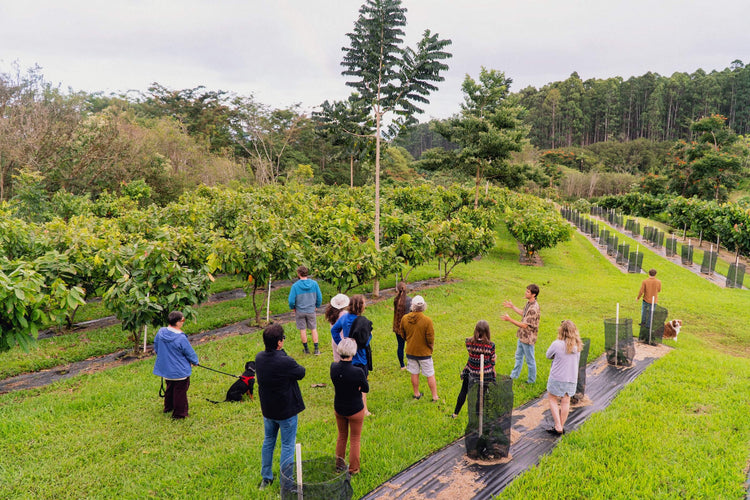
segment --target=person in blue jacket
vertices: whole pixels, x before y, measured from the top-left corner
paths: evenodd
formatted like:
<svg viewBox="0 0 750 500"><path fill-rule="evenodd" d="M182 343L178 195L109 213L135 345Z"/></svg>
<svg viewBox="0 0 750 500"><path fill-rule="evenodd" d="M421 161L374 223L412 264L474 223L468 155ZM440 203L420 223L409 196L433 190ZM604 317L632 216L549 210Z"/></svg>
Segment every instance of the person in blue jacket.
<svg viewBox="0 0 750 500"><path fill-rule="evenodd" d="M337 322L331 327L332 342L337 345L340 343L343 338L353 338L357 344L357 351L351 360L352 366L358 366L363 370L366 376L372 368L370 344L372 337L372 324L370 320L363 315L366 305L364 295L355 295L350 298L350 302L348 308L348 314L341 316ZM367 406L367 395L363 393L363 397L365 416L372 415Z"/></svg>
<svg viewBox="0 0 750 500"><path fill-rule="evenodd" d="M185 419L188 415L188 402L187 393L190 383L190 376L192 372L192 365L199 365L199 360L186 335L182 330L185 319L182 313L178 311L171 311L168 317L169 326L160 328L155 337L153 347L156 357L153 373L158 376L163 377L166 381L166 388L164 400L164 413L172 412L172 419Z"/></svg>
<svg viewBox="0 0 750 500"><path fill-rule="evenodd" d="M322 294L317 282L308 277L309 271L305 266L299 266L297 270L298 280L292 286L289 294L288 301L290 309L294 311L297 329L300 330L300 334L304 349L304 354L310 354L307 337L307 328L311 330L312 338L314 345L314 355L320 355L316 318L316 309L322 305Z"/></svg>

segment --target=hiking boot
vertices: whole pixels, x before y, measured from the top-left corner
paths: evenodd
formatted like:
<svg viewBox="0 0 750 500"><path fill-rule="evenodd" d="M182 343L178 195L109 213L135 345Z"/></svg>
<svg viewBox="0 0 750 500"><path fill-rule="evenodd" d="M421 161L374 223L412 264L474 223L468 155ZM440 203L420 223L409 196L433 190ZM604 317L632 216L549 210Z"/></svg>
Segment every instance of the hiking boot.
<svg viewBox="0 0 750 500"><path fill-rule="evenodd" d="M272 485L273 479L269 479L263 478L258 487L259 490L263 490Z"/></svg>

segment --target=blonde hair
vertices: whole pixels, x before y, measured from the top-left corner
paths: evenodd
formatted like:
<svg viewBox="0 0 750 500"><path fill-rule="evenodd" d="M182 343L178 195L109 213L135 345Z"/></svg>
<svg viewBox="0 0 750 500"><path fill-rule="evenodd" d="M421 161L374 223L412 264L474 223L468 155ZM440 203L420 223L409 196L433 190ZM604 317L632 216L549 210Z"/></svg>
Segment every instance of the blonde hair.
<svg viewBox="0 0 750 500"><path fill-rule="evenodd" d="M570 320L562 321L558 330L558 340L564 340L566 347L566 353L570 354L576 352L581 352L583 348L583 345L576 325Z"/></svg>

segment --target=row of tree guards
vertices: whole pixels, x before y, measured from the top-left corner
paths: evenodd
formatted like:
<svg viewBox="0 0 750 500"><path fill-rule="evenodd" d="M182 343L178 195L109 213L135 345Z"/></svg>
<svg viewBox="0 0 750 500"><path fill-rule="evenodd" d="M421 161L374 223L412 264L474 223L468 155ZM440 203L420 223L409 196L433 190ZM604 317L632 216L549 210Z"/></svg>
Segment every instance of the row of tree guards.
<svg viewBox="0 0 750 500"><path fill-rule="evenodd" d="M643 255L638 244L632 252L629 243L621 243L617 232L611 231L605 226L600 227L600 224L575 210L564 207L561 210L561 215L576 226L582 232L597 242L600 247L606 248L606 254L616 259L616 264L625 267L629 273L640 273L642 269ZM621 215L612 215L613 225L622 224L623 220Z"/></svg>
<svg viewBox="0 0 750 500"><path fill-rule="evenodd" d="M619 304L617 304L615 318L604 319L605 341L605 351L608 364L627 367L632 366L635 354L635 348L633 332L633 320L629 318L620 318L619 311ZM651 345L658 345L663 341L664 327L668 317L668 310L657 304L651 304L646 320L639 325L638 341Z"/></svg>
<svg viewBox="0 0 750 500"><path fill-rule="evenodd" d="M582 232L598 242L600 247L606 247L607 255L614 257L617 265L625 267L629 273L640 273L642 269L643 254L637 244L634 252L630 250L630 245L625 243L619 243L617 233L606 228L600 228L599 223L571 208L563 207L561 211L561 215L576 226ZM601 218L616 228L629 232L634 239L641 236L644 242L657 250L664 248L665 254L669 259L677 255L678 237L669 235L655 227L647 226L642 228L639 220L627 218L613 210L592 205L590 212L592 216ZM730 263L725 283L727 288L742 288L746 268L745 264L740 263L738 254L734 263ZM708 251L704 251L701 266L700 272L709 276L714 275L718 259L719 240L715 246L712 242ZM689 267L693 266L694 247L691 239L687 238L687 243L683 243L680 248L681 265Z"/></svg>

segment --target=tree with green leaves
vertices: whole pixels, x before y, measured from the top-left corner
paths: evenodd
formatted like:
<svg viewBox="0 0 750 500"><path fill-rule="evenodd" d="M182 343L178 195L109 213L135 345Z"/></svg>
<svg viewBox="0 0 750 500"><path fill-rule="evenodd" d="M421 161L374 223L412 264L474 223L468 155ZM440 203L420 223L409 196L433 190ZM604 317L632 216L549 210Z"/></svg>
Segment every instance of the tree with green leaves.
<svg viewBox="0 0 750 500"><path fill-rule="evenodd" d="M671 190L687 197L696 195L704 199L713 199L717 201L724 201L732 187L739 179L745 167L748 156L748 148L738 136L726 126L726 118L720 115L711 115L698 120L691 125L691 131L696 135L696 140L691 142L679 141L674 150L674 163L671 179Z"/></svg>
<svg viewBox="0 0 750 500"><path fill-rule="evenodd" d="M414 121L414 114L424 112L419 106L429 103L427 97L438 88L433 82L444 81L441 73L449 68L443 61L452 56L444 50L452 42L426 30L415 49L403 46L404 28L406 24L406 8L401 6L401 0L368 0L361 7L353 31L348 34L350 46L343 48L345 54L341 64L345 69L342 74L352 79L346 83L357 91L375 123L374 135L375 143L375 210L374 239L376 250L380 250L380 161L381 139L385 116L390 113L395 115L391 126L399 127ZM379 292L379 282L375 280L373 294L377 296Z"/></svg>
<svg viewBox="0 0 750 500"><path fill-rule="evenodd" d="M152 242L138 242L120 247L116 252L109 256L110 260L108 264L110 275L114 281L102 297L104 305L122 322L122 328L130 333L134 342L134 351L138 351L141 339L146 340L144 327L151 326L157 327L166 324L169 312L180 309L189 320L196 317L194 306L203 302L208 296L211 278L206 263L197 268L190 268L180 263L180 254L169 241L154 241Z"/></svg>
<svg viewBox="0 0 750 500"><path fill-rule="evenodd" d="M445 138L460 145L459 157L465 168L472 170L475 176L475 209L478 205L480 183L486 178L493 178L510 187L515 187L522 182L509 167L507 161L512 151L520 151L528 130L522 125L519 116L522 110L508 102L509 87L512 82L503 72L482 67L480 73L478 82L466 74L462 87L464 98L461 114L441 122L436 122L435 129Z"/></svg>
<svg viewBox="0 0 750 500"><path fill-rule="evenodd" d="M352 93L346 101L338 101L330 102L326 100L321 106L321 111L313 113L313 117L317 119L316 132L321 138L331 141L335 145L341 147L344 155L348 156L350 167L350 187L354 187L354 163L363 159L370 153L373 140L373 124L368 110L358 93Z"/></svg>

